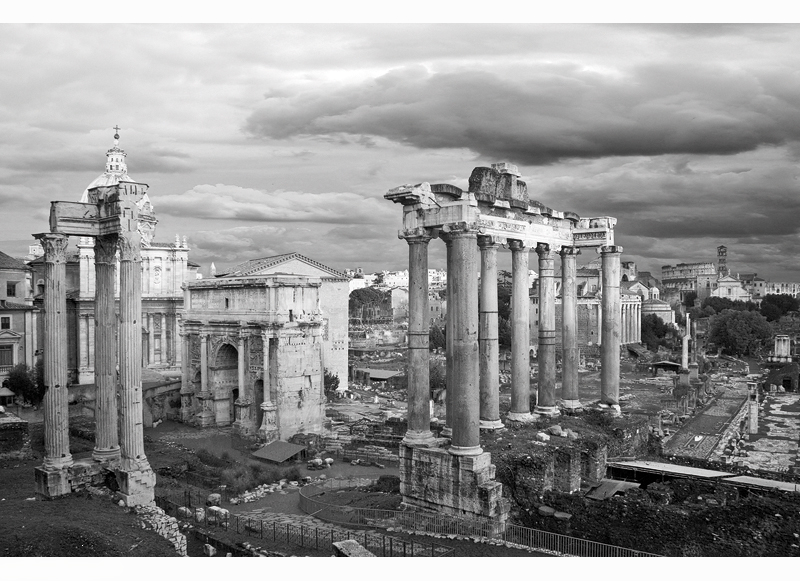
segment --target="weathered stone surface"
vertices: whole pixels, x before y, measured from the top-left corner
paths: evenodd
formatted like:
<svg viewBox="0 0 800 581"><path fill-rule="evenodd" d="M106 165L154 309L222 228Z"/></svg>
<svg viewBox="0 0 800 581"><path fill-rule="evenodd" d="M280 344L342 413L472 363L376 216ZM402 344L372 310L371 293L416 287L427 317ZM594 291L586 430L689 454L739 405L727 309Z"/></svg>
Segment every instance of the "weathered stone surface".
<svg viewBox="0 0 800 581"><path fill-rule="evenodd" d="M552 507L546 506L540 506L538 509L538 513L543 516L549 517L550 516L554 516L556 512Z"/></svg>

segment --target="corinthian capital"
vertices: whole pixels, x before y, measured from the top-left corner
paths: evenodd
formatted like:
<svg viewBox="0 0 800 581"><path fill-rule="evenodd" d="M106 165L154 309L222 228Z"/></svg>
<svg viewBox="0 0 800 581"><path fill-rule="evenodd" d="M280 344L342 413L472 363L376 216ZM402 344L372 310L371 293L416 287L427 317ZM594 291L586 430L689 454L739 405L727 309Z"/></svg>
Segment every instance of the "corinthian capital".
<svg viewBox="0 0 800 581"><path fill-rule="evenodd" d="M112 235L96 237L94 246L96 263L114 264L117 249L118 237L115 233Z"/></svg>
<svg viewBox="0 0 800 581"><path fill-rule="evenodd" d="M136 232L128 232L118 237L118 245L120 253L120 261L126 261L141 262L141 252L140 235Z"/></svg>
<svg viewBox="0 0 800 581"><path fill-rule="evenodd" d="M44 259L46 263L61 264L66 263L66 251L68 243L68 236L63 234L47 233L35 235L35 238L39 240L45 252Z"/></svg>

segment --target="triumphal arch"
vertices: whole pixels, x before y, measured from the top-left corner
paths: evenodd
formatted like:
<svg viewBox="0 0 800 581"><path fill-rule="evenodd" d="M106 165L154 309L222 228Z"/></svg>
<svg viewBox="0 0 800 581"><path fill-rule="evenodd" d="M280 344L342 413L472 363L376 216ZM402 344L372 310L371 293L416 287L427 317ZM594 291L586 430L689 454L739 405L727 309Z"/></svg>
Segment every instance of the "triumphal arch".
<svg viewBox="0 0 800 581"><path fill-rule="evenodd" d="M505 162L473 169L467 192L449 184L404 185L388 191L384 198L403 205L403 227L398 234L409 245L409 311L408 432L400 448L401 491L406 505L462 516L489 518L502 525L508 515L508 502L502 499L502 485L494 480L495 467L480 445L480 429L497 429L503 426L499 411L499 390L497 292L497 251L502 248L512 252L512 407L505 420L512 422L531 422L538 416L559 415L560 408L575 409L582 407L578 391L578 370L576 262L582 248L595 248L602 256L601 397L598 407L613 414L619 414L620 282L620 246L614 245L614 217L583 218L572 212L555 210L531 199L516 167ZM446 428L437 439L430 429L429 383L428 246L434 237L444 241L447 251L447 383ZM539 332L537 405L530 410L529 315L529 251L537 252L539 269ZM555 255L561 258L562 290L563 398L556 402Z"/></svg>
<svg viewBox="0 0 800 581"><path fill-rule="evenodd" d="M51 202L50 232L35 235L45 250L44 333L44 369L46 390L44 401L45 454L43 465L36 469L36 493L39 498L51 498L68 494L90 475L113 471L119 487L118 497L128 506L150 504L154 501L155 476L145 455L142 424L141 251L142 234L148 232L155 220L145 184L128 182L88 189L86 202ZM92 460L73 461L69 448L67 365L66 254L69 236L94 237L96 287L95 294L95 331L96 437ZM115 308L116 254L119 258L119 320Z"/></svg>

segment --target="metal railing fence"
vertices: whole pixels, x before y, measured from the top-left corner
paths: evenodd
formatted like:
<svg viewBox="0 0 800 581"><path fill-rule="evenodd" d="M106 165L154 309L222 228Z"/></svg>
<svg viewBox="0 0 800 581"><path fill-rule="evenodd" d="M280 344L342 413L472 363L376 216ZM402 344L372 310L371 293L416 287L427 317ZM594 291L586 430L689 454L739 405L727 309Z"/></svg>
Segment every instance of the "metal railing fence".
<svg viewBox="0 0 800 581"><path fill-rule="evenodd" d="M245 517L229 513L222 519L205 509L200 512L193 509L189 515L180 508L189 508L164 497L156 496L155 503L169 515L191 523L217 527L249 537L270 540L274 542L296 545L305 548L333 552L333 543L345 540L355 540L378 557L412 557L416 556L441 557L453 552L451 548L434 543L400 539L378 533L341 530L281 522L277 518L266 520Z"/></svg>
<svg viewBox="0 0 800 581"><path fill-rule="evenodd" d="M324 500L328 491L370 485L376 481L368 476L357 478L333 479L300 489L300 509L322 520L350 526L365 526L375 528L399 528L412 532L447 535L454 535L492 539L527 548L552 551L567 555L585 557L656 557L660 555L526 527L508 523L504 526L495 520L464 518L441 514L381 509L374 509L335 505Z"/></svg>

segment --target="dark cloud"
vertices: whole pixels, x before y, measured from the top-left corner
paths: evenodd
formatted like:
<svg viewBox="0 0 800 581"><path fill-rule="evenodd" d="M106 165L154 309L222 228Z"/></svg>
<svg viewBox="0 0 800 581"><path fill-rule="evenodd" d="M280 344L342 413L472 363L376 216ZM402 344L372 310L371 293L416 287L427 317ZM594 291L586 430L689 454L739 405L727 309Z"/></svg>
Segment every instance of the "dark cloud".
<svg viewBox="0 0 800 581"><path fill-rule="evenodd" d="M800 139L800 81L787 68L754 72L738 68L685 62L642 65L618 75L599 73L572 63L534 64L514 76L485 71L430 72L423 66L403 67L371 80L336 87L324 86L285 97L270 97L247 121L246 129L254 135L282 139L299 136L375 135L421 148L468 148L488 158L527 164L547 164L566 158L597 158L607 156L681 154L731 154Z"/></svg>

